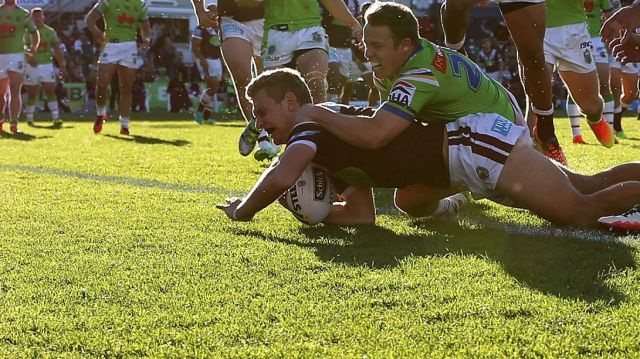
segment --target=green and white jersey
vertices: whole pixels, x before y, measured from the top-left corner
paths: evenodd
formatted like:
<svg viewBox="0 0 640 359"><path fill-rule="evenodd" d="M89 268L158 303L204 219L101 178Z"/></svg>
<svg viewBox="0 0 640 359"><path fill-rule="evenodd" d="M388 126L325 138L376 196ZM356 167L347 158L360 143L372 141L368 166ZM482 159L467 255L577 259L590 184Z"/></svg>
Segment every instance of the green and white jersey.
<svg viewBox="0 0 640 359"><path fill-rule="evenodd" d="M36 31L35 26L33 25L29 11L20 7L16 7L9 11L5 5L0 5L0 54L5 54L22 53L24 50L24 37L28 34L32 33Z"/></svg>
<svg viewBox="0 0 640 359"><path fill-rule="evenodd" d="M265 30L268 31L274 25L288 25L288 31L296 31L301 29L321 25L321 17L319 4L317 0L267 0L264 2L265 12L264 16L265 20Z"/></svg>
<svg viewBox="0 0 640 359"><path fill-rule="evenodd" d="M427 122L450 122L471 114L480 113L496 113L515 123L516 116L508 92L499 84L484 74L480 68L465 56L455 51L438 46L425 39L421 39L415 51L396 76L383 79L374 78L374 82L379 90L382 99L387 99L381 107L409 121Z"/></svg>
<svg viewBox="0 0 640 359"><path fill-rule="evenodd" d="M589 34L591 38L600 36L600 29L602 25L602 14L609 11L613 10L613 6L610 0L586 0L584 4L587 20L589 30Z"/></svg>
<svg viewBox="0 0 640 359"><path fill-rule="evenodd" d="M547 0L545 1L547 17L547 28L550 28L580 23L585 22L586 20L585 10L583 0Z"/></svg>
<svg viewBox="0 0 640 359"><path fill-rule="evenodd" d="M143 22L148 21L147 8L143 0L100 0L97 9L103 15L105 24L105 33L107 42L123 42L136 41L138 25Z"/></svg>
<svg viewBox="0 0 640 359"><path fill-rule="evenodd" d="M45 25L37 31L40 33L40 40L36 54L35 58L38 64L39 65L44 64L48 64L52 63L52 46L57 46L59 42L59 39L54 29L49 26ZM26 42L29 46L31 42L31 37L26 37Z"/></svg>

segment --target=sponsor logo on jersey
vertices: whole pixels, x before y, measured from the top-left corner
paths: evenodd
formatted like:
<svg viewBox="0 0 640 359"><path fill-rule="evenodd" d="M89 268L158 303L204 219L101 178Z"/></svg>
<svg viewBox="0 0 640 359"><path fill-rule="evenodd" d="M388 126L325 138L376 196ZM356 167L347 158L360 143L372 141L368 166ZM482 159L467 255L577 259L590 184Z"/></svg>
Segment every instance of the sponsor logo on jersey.
<svg viewBox="0 0 640 359"><path fill-rule="evenodd" d="M234 24L223 24L222 27L222 31L223 35L227 36L231 34L238 34L243 35L245 30L241 27Z"/></svg>
<svg viewBox="0 0 640 359"><path fill-rule="evenodd" d="M117 22L120 24L125 24L125 23L130 25L134 23L135 19L130 15L126 13L123 13L117 17Z"/></svg>
<svg viewBox="0 0 640 359"><path fill-rule="evenodd" d="M437 48L435 57L434 58L431 63L435 70L436 70L442 73L446 73L447 65L447 61L446 57L443 52L440 48Z"/></svg>
<svg viewBox="0 0 640 359"><path fill-rule="evenodd" d="M509 121L503 118L499 117L495 119L491 128L492 131L500 134L503 136L507 136L513 124Z"/></svg>
<svg viewBox="0 0 640 359"><path fill-rule="evenodd" d="M389 95L389 100L403 105L408 106L412 101L416 88L411 84L407 82L403 81L396 82Z"/></svg>
<svg viewBox="0 0 640 359"><path fill-rule="evenodd" d="M0 24L0 35L10 35L14 33L15 33L16 29L15 25L11 23L2 23L4 24Z"/></svg>

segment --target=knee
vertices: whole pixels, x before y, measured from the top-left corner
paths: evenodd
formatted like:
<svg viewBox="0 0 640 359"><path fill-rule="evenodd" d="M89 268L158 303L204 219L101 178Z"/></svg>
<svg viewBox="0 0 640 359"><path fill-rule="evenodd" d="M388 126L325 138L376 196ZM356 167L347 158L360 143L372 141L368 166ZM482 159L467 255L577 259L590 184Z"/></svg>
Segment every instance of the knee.
<svg viewBox="0 0 640 359"><path fill-rule="evenodd" d="M434 212L437 205L437 201L434 203L418 203L417 201L413 200L411 196L403 195L397 192L393 200L395 205L399 210L412 217L423 217Z"/></svg>
<svg viewBox="0 0 640 359"><path fill-rule="evenodd" d="M587 101L583 101L583 103L579 104L578 105L584 114L589 115L594 115L600 113L602 113L603 109L603 104L602 100L598 97L594 97L594 98Z"/></svg>
<svg viewBox="0 0 640 359"><path fill-rule="evenodd" d="M125 82L121 82L119 85L119 89L121 92L122 93L130 93L130 92L132 88L132 84L130 83Z"/></svg>

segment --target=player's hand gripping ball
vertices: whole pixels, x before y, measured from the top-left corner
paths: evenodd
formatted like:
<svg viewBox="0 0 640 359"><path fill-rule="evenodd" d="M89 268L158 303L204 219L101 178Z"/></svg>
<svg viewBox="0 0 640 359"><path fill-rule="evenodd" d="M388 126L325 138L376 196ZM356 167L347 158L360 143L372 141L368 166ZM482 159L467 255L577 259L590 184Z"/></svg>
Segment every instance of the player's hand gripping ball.
<svg viewBox="0 0 640 359"><path fill-rule="evenodd" d="M309 225L314 225L323 221L328 215L331 209L335 193L330 176L321 168L310 164L304 171L300 177L292 187L285 193L284 198L288 210L300 221Z"/></svg>

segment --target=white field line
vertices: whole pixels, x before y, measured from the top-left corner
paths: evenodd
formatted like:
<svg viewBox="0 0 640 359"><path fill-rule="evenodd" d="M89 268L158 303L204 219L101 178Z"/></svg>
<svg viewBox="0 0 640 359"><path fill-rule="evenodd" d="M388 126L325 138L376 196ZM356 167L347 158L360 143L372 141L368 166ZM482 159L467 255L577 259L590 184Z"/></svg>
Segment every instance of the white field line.
<svg viewBox="0 0 640 359"><path fill-rule="evenodd" d="M72 178L97 182L101 182L117 184L123 184L138 187L184 192L197 193L213 193L228 196L239 196L242 194L227 189L214 187L202 186L196 186L185 184L169 183L150 180L123 177L98 175L93 174L56 169L17 165L0 165L0 170L5 171L17 171L56 176Z"/></svg>
<svg viewBox="0 0 640 359"><path fill-rule="evenodd" d="M620 236L600 230L594 229L564 228L549 226L530 226L513 223L502 223L486 218L479 218L467 217L463 215L458 218L450 219L458 222L460 226L469 227L479 226L483 228L503 231L514 235L543 236L566 238L574 238L593 241L620 241L624 239L640 239L638 235ZM64 170L18 165L0 165L0 171L18 171L73 178L91 181L118 184L123 184L138 187L193 193L212 193L227 196L235 196L240 197L244 193L237 192L222 188L161 182L152 180L139 179L123 177L98 175ZM397 215L402 213L394 207L386 206L377 208L377 214ZM419 221L427 221L430 219L423 219Z"/></svg>

